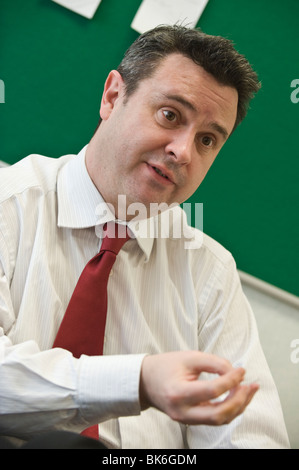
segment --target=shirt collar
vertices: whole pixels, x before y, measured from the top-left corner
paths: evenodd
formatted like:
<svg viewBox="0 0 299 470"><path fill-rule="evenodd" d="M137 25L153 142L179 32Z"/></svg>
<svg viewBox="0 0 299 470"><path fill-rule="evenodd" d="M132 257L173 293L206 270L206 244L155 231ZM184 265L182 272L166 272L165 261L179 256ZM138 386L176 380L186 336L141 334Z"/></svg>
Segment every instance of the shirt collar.
<svg viewBox="0 0 299 470"><path fill-rule="evenodd" d="M76 229L95 227L96 234L101 238L103 224L115 219L114 214L110 211L108 206L93 183L87 171L85 163L85 157L87 145L79 153L79 154L66 163L58 175L57 185L58 205L58 226ZM134 221L128 223L131 237L136 239L145 256L145 261L148 261L153 247L154 233L153 227L154 222L151 218L146 220ZM124 224L123 220L118 222Z"/></svg>

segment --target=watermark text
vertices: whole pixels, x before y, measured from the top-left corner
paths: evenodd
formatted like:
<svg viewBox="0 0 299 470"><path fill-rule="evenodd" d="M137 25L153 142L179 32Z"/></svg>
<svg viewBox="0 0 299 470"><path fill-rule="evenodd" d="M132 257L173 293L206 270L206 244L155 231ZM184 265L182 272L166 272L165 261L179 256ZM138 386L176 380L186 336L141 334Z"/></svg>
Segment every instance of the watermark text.
<svg viewBox="0 0 299 470"><path fill-rule="evenodd" d="M97 235L101 237L103 233L101 228L97 228L104 224L110 220L127 221L129 226L139 238L167 238L178 239L183 238L185 241L184 247L188 249L199 248L202 244L203 220L203 204L185 202L180 206L177 202L170 205L166 203L150 203L148 206L138 202L127 204L127 200L125 195L119 195L118 200L117 209L112 204L103 202L97 206L96 210L97 222L96 231ZM117 238L125 237L125 231L119 225L113 229L118 231ZM109 237L116 237L115 233L109 231ZM178 211L178 205L182 210Z"/></svg>
<svg viewBox="0 0 299 470"><path fill-rule="evenodd" d="M4 81L0 79L0 103L5 103L5 86Z"/></svg>
<svg viewBox="0 0 299 470"><path fill-rule="evenodd" d="M292 89L293 87L294 89L291 93L290 98L292 103L297 104L299 101L299 79L293 79L290 85Z"/></svg>
<svg viewBox="0 0 299 470"><path fill-rule="evenodd" d="M290 347L293 349L290 356L291 362L294 364L299 364L299 339L293 339L290 344Z"/></svg>

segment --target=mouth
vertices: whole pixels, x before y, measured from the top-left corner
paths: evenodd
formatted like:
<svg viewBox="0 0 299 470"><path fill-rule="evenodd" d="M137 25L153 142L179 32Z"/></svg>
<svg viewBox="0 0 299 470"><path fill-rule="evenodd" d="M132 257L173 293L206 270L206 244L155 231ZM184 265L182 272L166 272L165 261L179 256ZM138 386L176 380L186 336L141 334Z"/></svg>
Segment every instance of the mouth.
<svg viewBox="0 0 299 470"><path fill-rule="evenodd" d="M160 175L165 178L169 179L166 174L165 174L158 168L154 166L153 165L153 169Z"/></svg>
<svg viewBox="0 0 299 470"><path fill-rule="evenodd" d="M150 168L154 174L158 175L158 181L162 181L161 182L174 184L173 177L168 171L164 169L154 165L148 164Z"/></svg>

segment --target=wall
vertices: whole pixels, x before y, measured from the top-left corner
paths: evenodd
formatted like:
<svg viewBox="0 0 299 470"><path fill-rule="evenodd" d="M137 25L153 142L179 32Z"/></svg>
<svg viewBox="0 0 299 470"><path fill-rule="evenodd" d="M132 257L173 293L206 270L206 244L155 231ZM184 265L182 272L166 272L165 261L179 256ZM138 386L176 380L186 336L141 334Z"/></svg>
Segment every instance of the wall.
<svg viewBox="0 0 299 470"><path fill-rule="evenodd" d="M299 106L296 89L291 87L292 81L298 79L298 32L299 2L295 0L276 1L260 0L210 0L199 22L199 26L207 33L223 35L234 40L236 46L255 66L263 85L262 90L253 102L248 116L223 149L204 182L190 201L204 202L204 230L232 251L240 269L299 296L298 272L299 268L298 176L299 170L298 145L298 126ZM141 0L103 0L92 20L88 20L48 0L2 0L0 8L0 41L1 79L5 85L5 103L0 103L0 159L12 163L31 153L39 153L55 157L68 153L78 152L89 140L97 123L100 99L104 81L109 70L117 66L124 51L138 35L130 27Z"/></svg>
<svg viewBox="0 0 299 470"><path fill-rule="evenodd" d="M256 318L262 346L271 371L277 387L280 398L291 445L292 449L299 449L299 396L298 392L299 388L299 316L298 307L295 302L288 302L287 300L276 298L271 295L264 289L258 289L244 281L243 286L244 291L253 309Z"/></svg>

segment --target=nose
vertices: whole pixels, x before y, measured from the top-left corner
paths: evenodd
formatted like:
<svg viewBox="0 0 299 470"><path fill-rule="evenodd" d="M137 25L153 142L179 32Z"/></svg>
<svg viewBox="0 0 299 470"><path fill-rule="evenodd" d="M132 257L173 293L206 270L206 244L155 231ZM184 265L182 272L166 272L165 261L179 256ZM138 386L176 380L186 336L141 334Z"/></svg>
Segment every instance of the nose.
<svg viewBox="0 0 299 470"><path fill-rule="evenodd" d="M166 154L174 160L179 164L186 165L190 163L192 158L192 153L194 142L194 138L191 132L183 131L180 130L172 135L172 138L166 146L165 148Z"/></svg>

